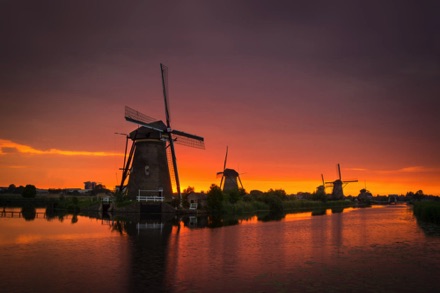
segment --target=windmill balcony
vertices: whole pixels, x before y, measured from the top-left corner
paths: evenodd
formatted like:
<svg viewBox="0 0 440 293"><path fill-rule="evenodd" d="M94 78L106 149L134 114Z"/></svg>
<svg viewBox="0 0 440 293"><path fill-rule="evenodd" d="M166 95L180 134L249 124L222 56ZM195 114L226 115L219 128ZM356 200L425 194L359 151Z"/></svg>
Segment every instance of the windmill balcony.
<svg viewBox="0 0 440 293"><path fill-rule="evenodd" d="M163 195L163 189L159 189L157 190L138 190L138 195L136 198L138 202L163 202L165 198ZM147 193L157 193L160 195L140 195Z"/></svg>
<svg viewBox="0 0 440 293"><path fill-rule="evenodd" d="M162 196L137 196L137 201L140 202L144 201L147 202L151 201L154 202L163 202L165 198Z"/></svg>

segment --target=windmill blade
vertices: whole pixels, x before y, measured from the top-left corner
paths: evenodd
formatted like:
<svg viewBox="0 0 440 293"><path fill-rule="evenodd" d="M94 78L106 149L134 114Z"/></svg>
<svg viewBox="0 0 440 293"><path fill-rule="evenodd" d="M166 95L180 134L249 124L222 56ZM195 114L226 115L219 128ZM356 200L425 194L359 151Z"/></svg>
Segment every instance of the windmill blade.
<svg viewBox="0 0 440 293"><path fill-rule="evenodd" d="M149 124L144 123L140 121L139 121L129 118L126 117L126 120L142 126L159 132L164 132L164 130L162 129L160 129Z"/></svg>
<svg viewBox="0 0 440 293"><path fill-rule="evenodd" d="M136 121L135 123L141 122L145 124L151 123L157 121L159 121L159 119L154 118L144 114L134 109L127 106L125 106L125 117L128 121L128 119Z"/></svg>
<svg viewBox="0 0 440 293"><path fill-rule="evenodd" d="M228 146L227 146L226 151L226 153L225 157L223 170L227 169L226 168L227 159L228 153Z"/></svg>
<svg viewBox="0 0 440 293"><path fill-rule="evenodd" d="M241 181L240 176L238 176L238 178L241 188L244 189L243 186L243 185Z"/></svg>
<svg viewBox="0 0 440 293"><path fill-rule="evenodd" d="M170 128L170 117L169 113L168 92L168 67L162 64L162 63L160 64L161 70L162 82L164 101L165 107L166 123L168 128Z"/></svg>
<svg viewBox="0 0 440 293"><path fill-rule="evenodd" d="M127 106L125 106L125 118L126 120L139 125L161 132L163 132L163 130L155 127L149 124L151 123L160 120L151 117L131 108Z"/></svg>
<svg viewBox="0 0 440 293"><path fill-rule="evenodd" d="M172 134L172 138L175 143L183 145L200 149L205 149L204 140L204 138L196 135L191 134L176 130L172 130L171 132Z"/></svg>
<svg viewBox="0 0 440 293"><path fill-rule="evenodd" d="M123 173L122 174L121 183L119 188L120 192L123 192L125 187L125 181L129 175L130 171L132 167L132 161L135 149L136 149L136 145L137 144L133 143L132 144L129 155L127 161L124 156L124 166L122 169Z"/></svg>
<svg viewBox="0 0 440 293"><path fill-rule="evenodd" d="M173 156L172 158L171 148L167 148L166 150L168 167L169 169L170 179L172 187L172 190L177 192L177 181L175 175L176 174L174 169Z"/></svg>
<svg viewBox="0 0 440 293"><path fill-rule="evenodd" d="M223 176L223 172L217 172L216 176L219 177L217 176L221 175Z"/></svg>

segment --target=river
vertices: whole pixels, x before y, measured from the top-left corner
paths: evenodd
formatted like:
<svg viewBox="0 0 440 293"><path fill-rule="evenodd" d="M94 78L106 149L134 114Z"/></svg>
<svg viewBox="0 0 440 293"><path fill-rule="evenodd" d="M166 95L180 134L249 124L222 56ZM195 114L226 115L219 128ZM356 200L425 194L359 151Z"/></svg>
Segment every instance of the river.
<svg viewBox="0 0 440 293"><path fill-rule="evenodd" d="M400 204L367 208L347 208L342 212L327 211L326 215L312 216L311 212L293 213L272 222L255 216L246 219L230 221L200 217L169 220L144 219L139 222L81 216L48 217L43 209L36 209L31 216L19 213L21 209L5 209L0 219L0 292L254 292L440 292L440 227L418 223L407 206Z"/></svg>

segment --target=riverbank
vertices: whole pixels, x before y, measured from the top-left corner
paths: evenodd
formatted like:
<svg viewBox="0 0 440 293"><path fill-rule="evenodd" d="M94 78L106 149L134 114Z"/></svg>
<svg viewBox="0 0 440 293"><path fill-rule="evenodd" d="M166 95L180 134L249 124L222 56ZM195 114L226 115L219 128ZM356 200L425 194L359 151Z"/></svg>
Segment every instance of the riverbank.
<svg viewBox="0 0 440 293"><path fill-rule="evenodd" d="M413 205L413 212L417 219L426 222L428 222L440 225L440 201L422 201L420 202L414 202Z"/></svg>
<svg viewBox="0 0 440 293"><path fill-rule="evenodd" d="M114 198L111 202L103 204L102 197L96 196L67 196L63 195L55 196L38 195L34 198L24 198L20 195L11 194L0 196L0 207L20 207L22 206L40 208L48 208L52 210L73 213L89 214L99 212L110 212L114 214L123 214L142 213L141 203L132 200L118 201ZM256 200L245 201L241 200L234 203L227 202L223 203L220 214L231 215L246 215L269 212L279 214L301 211L312 211L318 214L320 210L332 209L336 211L342 210L347 207L352 207L357 205L357 203L349 200L329 201L317 201L302 199L297 199L293 200L262 201ZM200 208L195 210L184 207L185 208L174 207L168 203L164 213L183 215L192 215L190 214L203 215L212 214L209 210Z"/></svg>

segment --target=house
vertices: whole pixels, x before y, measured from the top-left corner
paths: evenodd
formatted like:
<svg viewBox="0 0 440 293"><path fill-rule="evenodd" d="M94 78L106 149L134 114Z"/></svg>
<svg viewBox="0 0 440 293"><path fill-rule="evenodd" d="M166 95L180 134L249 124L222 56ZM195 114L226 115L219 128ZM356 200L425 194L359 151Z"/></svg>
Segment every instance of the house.
<svg viewBox="0 0 440 293"><path fill-rule="evenodd" d="M207 196L204 192L200 193L192 192L188 194L187 199L188 204L191 206L191 204L197 203L197 207L198 209L202 209L207 207Z"/></svg>

